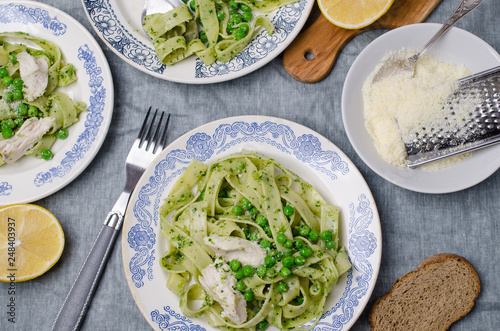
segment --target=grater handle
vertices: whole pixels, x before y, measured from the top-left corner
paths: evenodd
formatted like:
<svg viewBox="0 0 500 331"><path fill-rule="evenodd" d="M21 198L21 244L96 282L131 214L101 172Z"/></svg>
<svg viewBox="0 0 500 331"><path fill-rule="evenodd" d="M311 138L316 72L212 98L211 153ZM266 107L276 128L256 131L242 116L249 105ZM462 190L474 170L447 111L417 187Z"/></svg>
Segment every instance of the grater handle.
<svg viewBox="0 0 500 331"><path fill-rule="evenodd" d="M463 85L470 84L478 80L483 79L489 76L500 74L500 66L497 66L469 76L463 78L459 80L458 81L460 85Z"/></svg>
<svg viewBox="0 0 500 331"><path fill-rule="evenodd" d="M473 10L479 6L484 0L462 0L456 9L446 21L437 33L420 49L416 55L417 59L424 53L445 33L457 22L466 15Z"/></svg>

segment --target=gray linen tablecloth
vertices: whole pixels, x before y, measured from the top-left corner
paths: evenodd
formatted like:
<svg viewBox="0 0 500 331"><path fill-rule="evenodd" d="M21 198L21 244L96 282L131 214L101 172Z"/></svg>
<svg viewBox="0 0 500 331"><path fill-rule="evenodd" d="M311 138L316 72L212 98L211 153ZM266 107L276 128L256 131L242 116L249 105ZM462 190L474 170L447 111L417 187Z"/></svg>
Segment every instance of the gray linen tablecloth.
<svg viewBox="0 0 500 331"><path fill-rule="evenodd" d="M79 0L44 0L43 2L63 10L81 22L97 39L109 62L114 80L115 104L112 124L104 144L94 160L82 174L69 185L55 194L35 203L52 211L60 221L65 232L66 246L60 261L45 275L30 281L17 284L16 324L7 322L7 284L0 284L0 330L49 330L64 299L96 236L104 219L122 190L125 178L124 161L148 107L153 106L172 113L168 137L169 143L186 132L210 121L237 115L269 115L283 118L299 123L316 131L330 140L346 153L362 173L373 193L380 215L383 238L383 256L377 283L369 303L352 330L369 330L368 313L375 299L388 291L396 279L415 268L424 258L437 253L456 253L468 259L476 268L482 282L482 291L472 312L453 326L452 330L500 330L500 251L499 247L500 227L500 171L478 185L456 193L433 195L412 192L389 183L373 172L358 156L350 144L343 127L341 113L341 92L348 69L362 49L386 31L379 30L363 33L347 44L340 54L332 71L326 79L316 84L307 84L294 80L284 71L280 56L254 73L229 82L202 86L173 83L152 77L128 65L110 50L95 33ZM126 282L122 260L120 236L113 252L83 326L82 330L146 330L150 328L134 301ZM484 4L456 25L482 38L500 52L500 0L485 0ZM444 22L460 0L444 0L429 17L426 22Z"/></svg>

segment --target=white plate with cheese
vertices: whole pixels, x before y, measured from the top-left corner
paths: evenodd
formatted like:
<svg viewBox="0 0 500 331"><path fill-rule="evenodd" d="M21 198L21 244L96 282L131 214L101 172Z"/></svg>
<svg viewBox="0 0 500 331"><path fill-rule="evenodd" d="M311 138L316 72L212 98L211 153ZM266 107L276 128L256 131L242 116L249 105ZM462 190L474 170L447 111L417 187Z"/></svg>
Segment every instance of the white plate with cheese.
<svg viewBox="0 0 500 331"><path fill-rule="evenodd" d="M391 165L382 158L375 149L373 139L368 132L365 126L364 108L362 88L365 81L388 52L404 49L418 49L441 28L441 24L423 23L403 27L388 32L378 38L368 45L359 55L353 63L345 80L342 97L342 116L347 135L356 152L367 165L380 176L392 183L409 190L425 193L448 193L465 189L481 182L495 172L500 166L500 145L494 146L474 152L472 156L450 166L435 170L412 169ZM481 39L466 31L454 27L443 36L441 40L426 53L444 62L450 62L460 65L465 65L471 72L476 73L500 65L500 56L494 49Z"/></svg>

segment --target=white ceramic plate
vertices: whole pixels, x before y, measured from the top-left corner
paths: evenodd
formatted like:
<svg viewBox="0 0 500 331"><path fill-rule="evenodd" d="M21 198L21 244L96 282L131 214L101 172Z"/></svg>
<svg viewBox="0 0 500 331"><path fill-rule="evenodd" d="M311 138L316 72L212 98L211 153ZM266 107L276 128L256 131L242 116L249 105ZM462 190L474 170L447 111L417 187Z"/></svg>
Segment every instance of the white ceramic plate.
<svg viewBox="0 0 500 331"><path fill-rule="evenodd" d="M354 266L347 274L343 275L329 297L326 311L317 327L328 329L347 330L356 321L369 299L376 282L381 260L382 241L379 217L373 197L363 178L352 162L332 143L312 130L292 122L272 117L254 116L242 116L224 119L207 124L185 134L168 146L146 171L133 194L125 218L122 242L123 259L127 281L138 306L146 319L155 330L166 330L174 327L189 330L213 330L203 317L191 320L183 316L179 308L179 299L165 287L166 275L159 262L166 249L166 241L159 233L159 208L176 180L190 160L194 158L209 164L222 157L244 150L252 150L273 158L309 182L330 202L341 207L341 242L348 249L350 259Z"/></svg>
<svg viewBox="0 0 500 331"><path fill-rule="evenodd" d="M67 87L56 89L66 93L76 101L82 101L86 103L88 111L81 113L79 122L68 128L69 136L64 140L57 140L51 148L55 157L50 161L28 157L24 157L14 164L0 167L0 205L30 202L43 198L61 189L79 175L93 159L104 141L111 120L113 107L113 84L108 64L97 42L83 26L67 14L53 7L33 1L19 1L7 2L0 3L0 30L4 32L19 31L51 41L60 47L65 61L73 64L77 70L78 80Z"/></svg>
<svg viewBox="0 0 500 331"><path fill-rule="evenodd" d="M276 29L270 37L265 31L261 31L244 50L228 63L215 63L209 66L204 65L202 61L193 56L172 66L166 66L159 62L149 39L143 30L140 20L140 16L145 0L134 1L118 0L105 0L99 1L81 0L90 21L97 33L110 48L127 63L148 74L170 81L194 84L201 84L221 82L237 78L250 73L268 63L283 51L292 41L300 31L307 19L315 0L302 0L298 2L281 8L268 15Z"/></svg>
<svg viewBox="0 0 500 331"><path fill-rule="evenodd" d="M345 80L342 97L342 112L344 125L349 139L355 150L366 164L379 175L390 182L401 187L414 191L428 193L447 193L461 190L479 183L495 172L500 166L500 145L477 151L473 155L462 162L436 171L432 171L417 169L413 170L390 165L380 157L374 147L372 138L367 131L364 124L362 87L366 79L387 52L407 48L420 49L442 25L437 24L424 23L407 26L390 31L381 36L368 45L359 55L353 63ZM500 65L500 55L484 41L470 33L458 28L451 28L427 53L446 62L463 64L475 73Z"/></svg>

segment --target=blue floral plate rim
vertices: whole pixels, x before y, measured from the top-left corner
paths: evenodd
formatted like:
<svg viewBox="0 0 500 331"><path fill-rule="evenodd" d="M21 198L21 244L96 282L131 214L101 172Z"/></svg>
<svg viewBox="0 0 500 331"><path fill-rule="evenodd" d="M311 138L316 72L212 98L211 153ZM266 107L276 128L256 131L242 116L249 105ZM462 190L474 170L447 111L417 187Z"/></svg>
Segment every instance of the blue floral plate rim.
<svg viewBox="0 0 500 331"><path fill-rule="evenodd" d="M102 50L96 41L83 25L61 10L45 4L33 1L5 1L0 3L0 23L3 27L3 31L19 31L50 40L60 47L65 60L73 64L77 70L78 80L71 85L57 90L70 93L76 101L84 101L89 109L80 115L80 121L68 128L69 136L65 141L56 141L52 148L55 154L51 162L29 157L21 158L14 166L6 165L0 168L0 205L32 202L48 196L63 188L76 178L91 162L101 147L107 134L112 117L114 92L110 68Z"/></svg>
<svg viewBox="0 0 500 331"><path fill-rule="evenodd" d="M99 0L82 0L82 4L89 20L95 31L107 46L124 61L139 70L155 77L170 81L191 84L207 84L221 82L235 79L255 71L277 57L293 40L305 24L315 2L314 0L301 0L271 12L269 16L275 28L274 34L270 35L262 31L256 34L251 42L244 50L228 63L215 63L207 67L201 60L193 56L172 66L166 66L159 61L148 38L142 29L140 22L140 13L144 5L144 1L137 1Z"/></svg>
<svg viewBox="0 0 500 331"><path fill-rule="evenodd" d="M165 287L165 274L159 265L160 256L166 248L165 241L159 235L159 208L163 199L179 175L193 157L209 164L222 157L243 150L253 150L275 159L310 182L326 199L341 207L342 213L341 241L348 249L353 268L341 278L329 297L326 310L317 327L334 330L348 330L355 322L367 304L375 285L379 271L382 251L382 239L379 215L373 196L362 175L342 151L326 138L306 127L284 119L266 116L236 116L215 121L201 126L181 136L171 143L144 173L132 195L125 218L122 234L122 255L127 282L135 301L146 320L154 330L165 330L178 327L187 329L214 330L201 318L190 320L181 314L178 304L178 298Z"/></svg>

